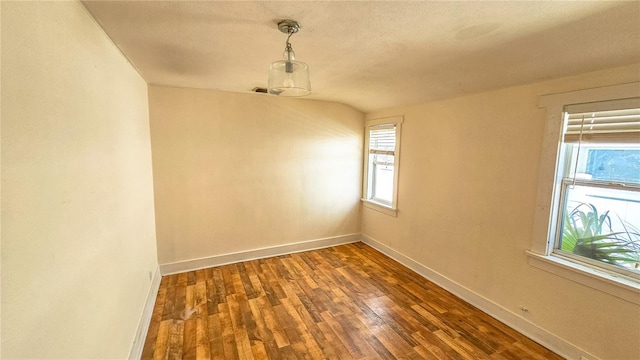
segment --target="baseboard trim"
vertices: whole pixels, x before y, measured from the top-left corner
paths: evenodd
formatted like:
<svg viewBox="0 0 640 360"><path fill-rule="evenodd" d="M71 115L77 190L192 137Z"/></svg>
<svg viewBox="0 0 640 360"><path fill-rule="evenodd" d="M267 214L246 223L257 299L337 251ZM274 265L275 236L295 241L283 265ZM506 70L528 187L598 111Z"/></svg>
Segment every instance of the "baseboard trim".
<svg viewBox="0 0 640 360"><path fill-rule="evenodd" d="M323 248L356 242L360 241L360 234L356 233L299 242L233 253L225 254L202 258L170 263L160 264L160 271L163 276L217 266L269 257L282 255Z"/></svg>
<svg viewBox="0 0 640 360"><path fill-rule="evenodd" d="M137 360L141 358L145 340L147 335L151 320L162 276L159 267L157 267L152 279L151 284L149 289L141 318L136 332L136 336L130 350L128 359Z"/></svg>
<svg viewBox="0 0 640 360"><path fill-rule="evenodd" d="M580 359L583 357L591 359L598 359L597 357L568 342L501 306L429 268L421 264L407 256L385 245L365 234L361 234L361 241L395 260L455 295L533 340L553 351L563 357L570 359Z"/></svg>

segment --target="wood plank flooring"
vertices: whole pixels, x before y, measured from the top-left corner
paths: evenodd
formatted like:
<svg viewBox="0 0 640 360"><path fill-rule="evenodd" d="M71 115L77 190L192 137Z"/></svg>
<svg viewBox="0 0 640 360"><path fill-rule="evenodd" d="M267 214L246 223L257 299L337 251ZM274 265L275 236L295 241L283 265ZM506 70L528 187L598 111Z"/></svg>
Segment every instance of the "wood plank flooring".
<svg viewBox="0 0 640 360"><path fill-rule="evenodd" d="M560 357L363 243L356 243L335 247L227 265L163 277L141 359L224 359L229 360L272 359L495 359L562 359Z"/></svg>

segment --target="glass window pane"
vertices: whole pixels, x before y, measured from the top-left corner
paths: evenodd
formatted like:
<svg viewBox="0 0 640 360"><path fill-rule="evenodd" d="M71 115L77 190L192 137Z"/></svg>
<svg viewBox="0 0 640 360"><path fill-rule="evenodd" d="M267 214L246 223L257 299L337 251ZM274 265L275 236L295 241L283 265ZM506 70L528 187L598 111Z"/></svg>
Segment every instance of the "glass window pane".
<svg viewBox="0 0 640 360"><path fill-rule="evenodd" d="M373 161L373 177L372 186L373 184L372 198L385 201L390 204L392 201L394 174L394 157L389 155L375 155Z"/></svg>
<svg viewBox="0 0 640 360"><path fill-rule="evenodd" d="M640 183L640 149L618 149L595 148L587 150L587 155L586 172L592 175L593 180L629 182Z"/></svg>
<svg viewBox="0 0 640 360"><path fill-rule="evenodd" d="M640 146L628 144L622 145L608 145L604 144L596 145L592 145L582 144L579 154L577 159L572 159L568 174L572 178L574 167L577 173L576 178L581 179L617 182L636 183L640 184ZM568 154L578 154L578 144L570 144L568 150Z"/></svg>
<svg viewBox="0 0 640 360"><path fill-rule="evenodd" d="M566 185L566 199L563 215L561 239L558 245L559 249L570 253L631 270L640 272L640 191L626 190L580 185Z"/></svg>

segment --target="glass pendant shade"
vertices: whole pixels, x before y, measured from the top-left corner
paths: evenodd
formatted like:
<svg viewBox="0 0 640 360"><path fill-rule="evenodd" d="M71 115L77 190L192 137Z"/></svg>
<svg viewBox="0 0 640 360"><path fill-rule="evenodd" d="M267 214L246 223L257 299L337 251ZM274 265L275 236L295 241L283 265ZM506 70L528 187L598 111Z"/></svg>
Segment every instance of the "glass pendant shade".
<svg viewBox="0 0 640 360"><path fill-rule="evenodd" d="M268 85L268 93L281 96L290 96L292 97L310 95L311 91L309 69L308 65L303 62L292 60L282 60L273 62L270 66Z"/></svg>

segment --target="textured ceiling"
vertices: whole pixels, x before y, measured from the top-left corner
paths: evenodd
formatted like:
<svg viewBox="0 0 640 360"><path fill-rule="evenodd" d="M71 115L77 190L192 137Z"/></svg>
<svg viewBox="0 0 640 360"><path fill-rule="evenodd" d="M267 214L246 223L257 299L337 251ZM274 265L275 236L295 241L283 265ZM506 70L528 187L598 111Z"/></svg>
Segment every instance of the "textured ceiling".
<svg viewBox="0 0 640 360"><path fill-rule="evenodd" d="M444 1L212 1L198 2L176 1L83 1L84 5L149 84L211 89L248 93L255 87L266 87L269 63L281 59L286 36L277 30L276 22L287 17L299 21L303 28L290 39L298 59L310 65L313 94L307 98L341 102L366 112L381 108L412 104L532 82L544 79L640 62L640 2L570 1L470 1L466 2Z"/></svg>

